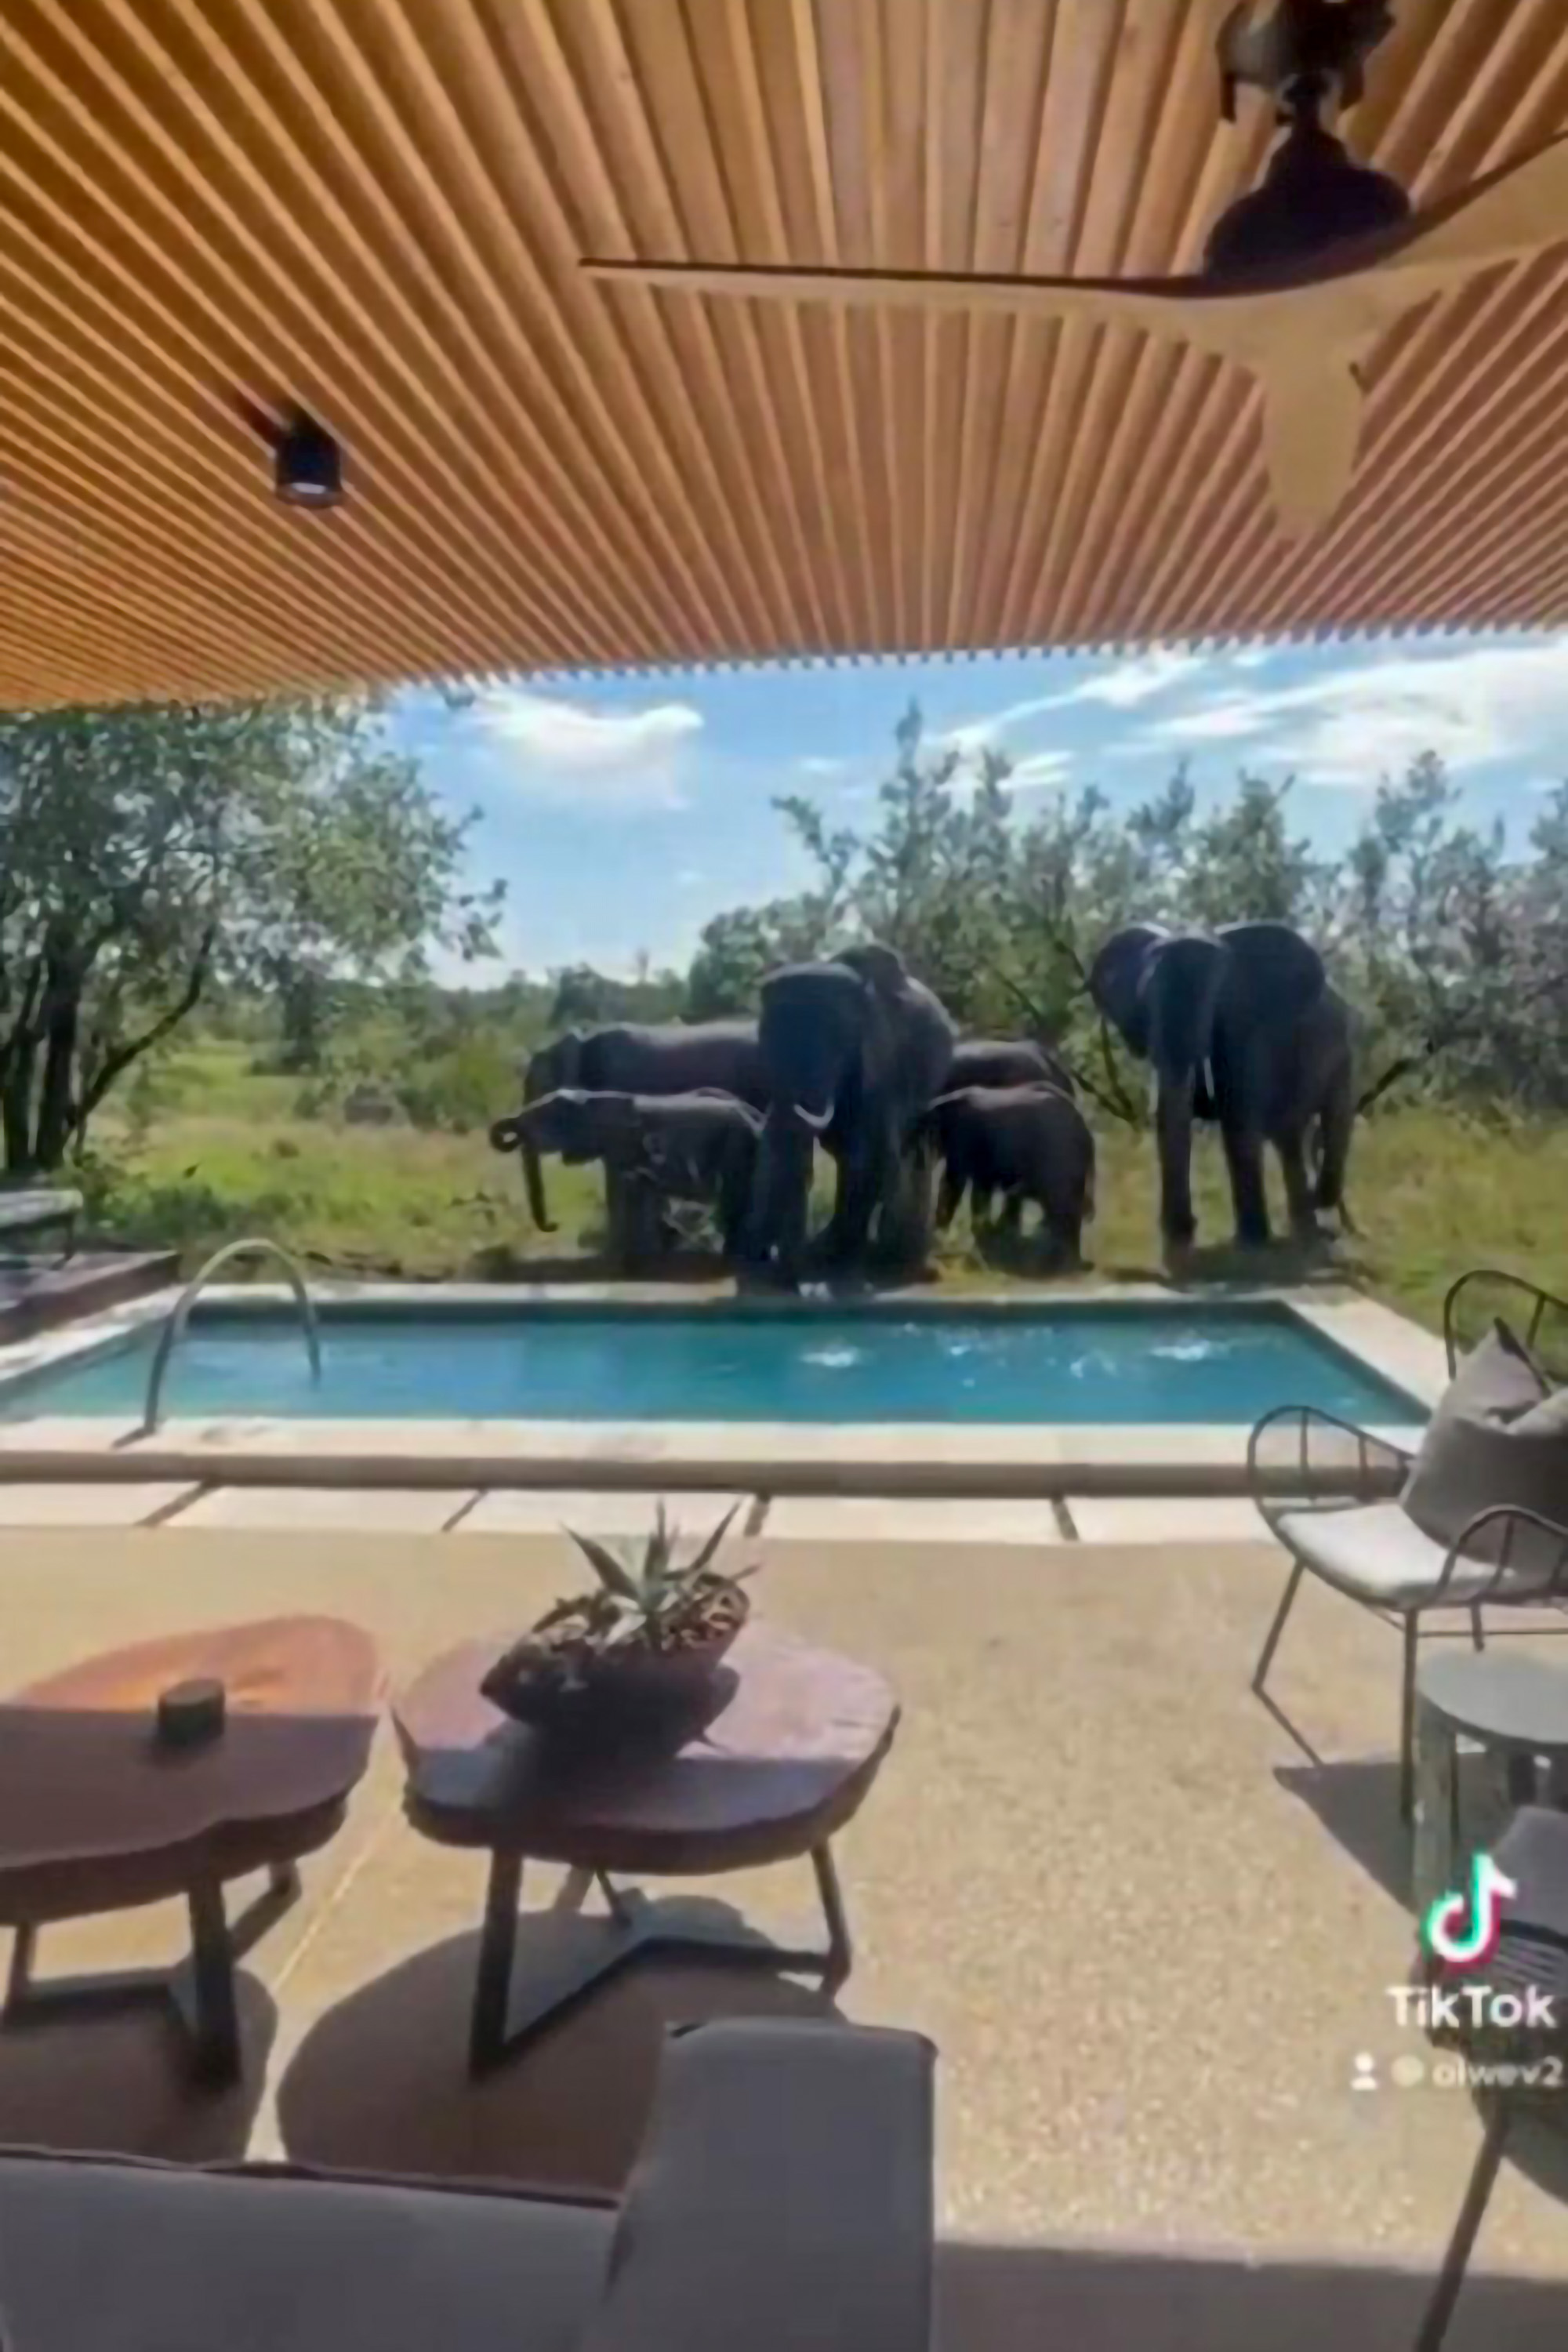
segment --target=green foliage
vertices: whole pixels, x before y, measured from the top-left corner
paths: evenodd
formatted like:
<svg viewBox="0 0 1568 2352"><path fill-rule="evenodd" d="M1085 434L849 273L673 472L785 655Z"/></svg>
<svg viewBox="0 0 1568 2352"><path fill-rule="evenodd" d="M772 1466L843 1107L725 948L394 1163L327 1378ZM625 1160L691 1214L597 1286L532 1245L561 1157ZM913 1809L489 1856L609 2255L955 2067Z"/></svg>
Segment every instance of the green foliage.
<svg viewBox="0 0 1568 2352"><path fill-rule="evenodd" d="M8 1169L56 1168L124 1073L223 992L268 990L280 1003L286 1055L296 1067L319 1063L336 985L343 975L416 971L436 940L470 956L488 952L498 891L470 893L458 880L468 823L447 816L411 763L388 749L374 708L363 701L325 699L222 708L157 707L0 715L0 1131Z"/></svg>
<svg viewBox="0 0 1568 2352"><path fill-rule="evenodd" d="M870 830L833 829L819 806L798 795L774 803L819 877L795 897L721 914L707 925L690 973L689 1015L753 1009L763 975L776 962L826 953L858 936L890 943L972 1033L1035 1033L1076 1066L1089 1093L1135 1125L1142 1081L1087 1002L1087 971L1100 942L1120 925L1138 919L1208 929L1237 919L1291 920L1324 946L1334 979L1358 1015L1362 1063L1371 1080L1484 1106L1568 1111L1568 784L1544 799L1524 857L1510 859L1500 826L1481 834L1460 821L1458 792L1433 756L1380 788L1347 859L1323 859L1291 824L1292 787L1242 774L1229 801L1204 810L1184 768L1151 799L1118 819L1098 788L1052 794L1030 815L1010 788L1011 763L991 746L960 739L927 748L918 707L897 728L894 762Z"/></svg>

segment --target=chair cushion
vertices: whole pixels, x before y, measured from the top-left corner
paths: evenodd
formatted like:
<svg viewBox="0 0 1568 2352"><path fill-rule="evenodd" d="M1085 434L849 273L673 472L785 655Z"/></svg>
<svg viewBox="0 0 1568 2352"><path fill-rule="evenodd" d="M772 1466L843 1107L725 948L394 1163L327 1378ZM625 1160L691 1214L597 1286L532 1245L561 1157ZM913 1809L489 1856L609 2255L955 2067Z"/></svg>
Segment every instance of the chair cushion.
<svg viewBox="0 0 1568 2352"><path fill-rule="evenodd" d="M612 2208L387 2184L202 2173L171 2168L5 2155L0 2158L0 2297L8 2343L23 2352L571 2352L601 2291L616 2216Z"/></svg>
<svg viewBox="0 0 1568 2352"><path fill-rule="evenodd" d="M1446 1548L1458 1544L1478 1514L1502 1504L1531 1510L1568 1528L1568 1391L1554 1393L1523 1346L1500 1321L1462 1364L1429 1423L1401 1500L1403 1508L1417 1528ZM1496 1562L1506 1541L1510 1565L1549 1574L1566 1549L1542 1531L1501 1522L1483 1530L1465 1546L1468 1556Z"/></svg>
<svg viewBox="0 0 1568 2352"><path fill-rule="evenodd" d="M1399 1500L1345 1508L1287 1510L1270 1517L1279 1538L1316 1574L1352 1599L1407 1612L1434 1603L1450 1547L1431 1538L1412 1521ZM1526 1576L1506 1570L1500 1581L1495 1565L1461 1558L1442 1591L1443 1604L1463 1605L1481 1596L1504 1601L1524 1597L1531 1587Z"/></svg>

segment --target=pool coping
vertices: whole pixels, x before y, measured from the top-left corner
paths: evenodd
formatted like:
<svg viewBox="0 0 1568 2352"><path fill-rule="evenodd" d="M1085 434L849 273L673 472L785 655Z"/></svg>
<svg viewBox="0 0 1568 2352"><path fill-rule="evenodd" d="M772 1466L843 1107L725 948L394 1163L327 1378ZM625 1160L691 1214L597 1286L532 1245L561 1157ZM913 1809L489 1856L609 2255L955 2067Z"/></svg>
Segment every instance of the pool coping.
<svg viewBox="0 0 1568 2352"><path fill-rule="evenodd" d="M742 1487L761 1494L940 1495L963 1496L1217 1496L1247 1493L1247 1429L1241 1425L828 1423L380 1420L170 1419L150 1438L132 1418L44 1414L0 1426L0 1480L195 1481L205 1484L516 1487L565 1486L693 1490ZM1279 1306L1422 1406L1435 1403L1447 1379L1442 1342L1393 1310L1354 1293L1331 1301L1265 1286L1203 1297L1205 1312ZM553 1313L647 1306L683 1314L736 1303L721 1290L672 1296L667 1286L333 1283L314 1287L326 1307L543 1307ZM1040 1286L936 1297L928 1289L882 1294L863 1305L872 1314L932 1317L1178 1303L1191 1294L1154 1284ZM0 1348L0 1386L121 1344L169 1312L179 1294L170 1288L66 1330ZM203 1296L216 1307L271 1313L289 1301L282 1286L213 1285ZM742 1302L759 1315L844 1313L842 1298ZM1408 1448L1409 1427L1374 1433Z"/></svg>

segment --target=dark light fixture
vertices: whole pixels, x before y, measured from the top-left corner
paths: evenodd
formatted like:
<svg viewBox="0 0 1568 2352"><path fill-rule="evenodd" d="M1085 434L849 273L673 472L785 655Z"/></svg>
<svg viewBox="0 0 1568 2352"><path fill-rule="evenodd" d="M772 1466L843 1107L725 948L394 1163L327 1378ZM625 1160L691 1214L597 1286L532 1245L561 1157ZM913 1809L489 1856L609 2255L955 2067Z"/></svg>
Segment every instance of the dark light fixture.
<svg viewBox="0 0 1568 2352"><path fill-rule="evenodd" d="M1325 109L1361 98L1364 61L1393 27L1387 0L1282 0L1271 20L1258 25L1248 5L1235 8L1218 42L1224 114L1234 121L1237 89L1244 83L1262 89L1274 98L1285 133L1269 160L1262 186L1241 196L1216 221L1205 251L1204 275L1212 280L1230 280L1302 265L1362 238L1399 227L1412 217L1410 196L1391 176L1355 161L1321 119Z"/></svg>
<svg viewBox="0 0 1568 2352"><path fill-rule="evenodd" d="M275 485L278 497L285 504L321 510L337 505L343 496L342 458L340 445L328 430L303 412L296 412L291 421L274 434Z"/></svg>

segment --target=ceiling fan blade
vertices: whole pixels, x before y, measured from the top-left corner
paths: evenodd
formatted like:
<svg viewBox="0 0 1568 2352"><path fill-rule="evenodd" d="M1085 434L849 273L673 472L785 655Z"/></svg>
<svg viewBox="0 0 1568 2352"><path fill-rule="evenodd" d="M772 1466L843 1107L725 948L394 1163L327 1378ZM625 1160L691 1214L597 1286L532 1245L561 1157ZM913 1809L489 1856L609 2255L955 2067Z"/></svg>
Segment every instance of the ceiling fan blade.
<svg viewBox="0 0 1568 2352"><path fill-rule="evenodd" d="M1075 322L1137 330L1199 345L1215 355L1249 360L1257 341L1254 295L1208 285L1195 278L1100 279L832 268L586 260L580 266L595 280L722 298L953 312L997 311L1057 323Z"/></svg>
<svg viewBox="0 0 1568 2352"><path fill-rule="evenodd" d="M1559 243L1568 244L1568 135L1560 135L1528 157L1507 164L1415 217L1375 265L1382 273L1427 272L1437 282L1458 281L1469 273L1531 257Z"/></svg>
<svg viewBox="0 0 1568 2352"><path fill-rule="evenodd" d="M1264 445L1275 506L1284 535L1295 540L1326 524L1341 506L1353 483L1366 400L1354 357L1341 347L1312 353L1300 345L1281 355L1279 364L1258 370L1264 395Z"/></svg>

